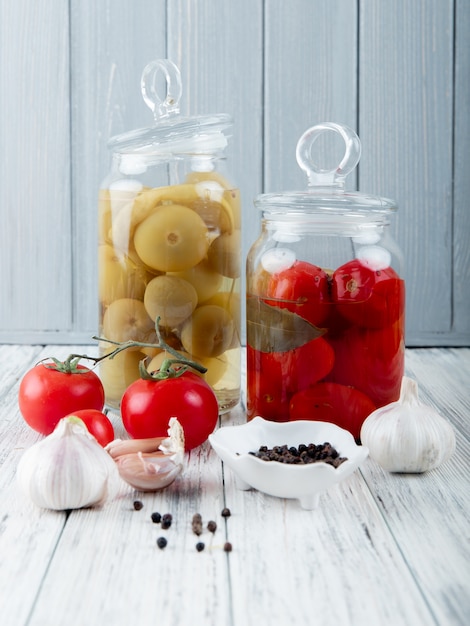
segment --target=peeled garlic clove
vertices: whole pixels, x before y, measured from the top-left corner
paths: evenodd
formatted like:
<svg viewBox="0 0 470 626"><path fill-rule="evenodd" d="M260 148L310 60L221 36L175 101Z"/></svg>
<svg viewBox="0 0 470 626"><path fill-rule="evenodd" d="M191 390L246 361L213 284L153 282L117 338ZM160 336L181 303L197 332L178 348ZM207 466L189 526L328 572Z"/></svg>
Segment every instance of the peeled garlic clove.
<svg viewBox="0 0 470 626"><path fill-rule="evenodd" d="M122 455L116 459L117 468L122 479L135 488L144 491L154 491L165 488L175 480L182 470L182 464L176 464L171 457L161 453L146 453L138 452Z"/></svg>
<svg viewBox="0 0 470 626"><path fill-rule="evenodd" d="M71 417L61 419L53 432L44 439L35 444L24 453L17 467L17 480L24 493L39 507L55 510L77 509L101 504L116 493L119 483L119 477L114 462L88 431L84 423L79 418Z"/></svg>
<svg viewBox="0 0 470 626"><path fill-rule="evenodd" d="M368 447L370 456L384 469L391 472L412 473L421 473L436 468L451 457L455 449L455 434L450 424L432 407L419 401L417 382L407 377L403 377L399 400L376 410L367 417L361 428L361 443Z"/></svg>
<svg viewBox="0 0 470 626"><path fill-rule="evenodd" d="M140 439L132 439L126 440L116 439L105 446L105 450L115 459L122 455L140 452L152 452L158 450L163 441L165 441L166 437L154 437L156 438Z"/></svg>
<svg viewBox="0 0 470 626"><path fill-rule="evenodd" d="M115 461L121 478L133 487L143 491L154 491L164 488L173 482L183 469L184 451L184 436L182 427L176 418L171 418L169 424L168 437L164 438L138 439L112 442L106 448Z"/></svg>

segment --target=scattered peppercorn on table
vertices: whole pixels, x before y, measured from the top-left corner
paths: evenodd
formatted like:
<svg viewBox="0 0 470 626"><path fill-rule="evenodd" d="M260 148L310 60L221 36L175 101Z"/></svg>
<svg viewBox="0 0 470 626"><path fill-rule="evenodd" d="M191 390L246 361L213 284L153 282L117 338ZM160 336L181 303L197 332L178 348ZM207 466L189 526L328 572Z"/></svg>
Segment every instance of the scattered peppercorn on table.
<svg viewBox="0 0 470 626"><path fill-rule="evenodd" d="M303 510L297 500L278 499L253 490L238 490L231 470L224 466L208 442L187 454L184 472L168 488L156 493L137 492L123 482L118 495L99 508L59 512L38 509L20 493L14 475L23 452L42 437L29 428L19 414L17 396L21 378L37 361L50 355L60 358L78 350L76 346L27 346L5 345L0 346L0 617L4 626L130 626L164 625L241 626L268 624L414 625L467 625L470 618L470 555L469 530L470 508L470 348L406 350L406 373L420 384L420 397L450 421L456 431L457 449L449 462L426 474L404 475L386 473L369 457L354 474L322 495L316 510ZM243 407L239 406L221 418L219 427L245 422ZM117 416L113 416L117 436L124 435Z"/></svg>

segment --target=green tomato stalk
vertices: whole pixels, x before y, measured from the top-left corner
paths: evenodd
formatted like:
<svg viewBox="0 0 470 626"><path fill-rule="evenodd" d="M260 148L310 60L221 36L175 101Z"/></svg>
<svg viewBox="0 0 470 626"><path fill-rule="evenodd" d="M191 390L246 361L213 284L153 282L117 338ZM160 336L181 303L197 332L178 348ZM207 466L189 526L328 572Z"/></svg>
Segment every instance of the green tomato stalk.
<svg viewBox="0 0 470 626"><path fill-rule="evenodd" d="M118 342L102 337L92 336L93 340L104 342L117 346L113 351L100 357L94 357L86 355L74 354L69 355L64 362L54 358L44 359L44 361L53 361L53 364L46 365L46 367L65 373L74 374L84 373L88 370L78 367L79 362L82 358L93 362L95 366L100 362L106 359L112 359L118 354L130 348L159 348L171 354L173 358L168 358L163 361L159 370L155 372L148 372L146 368L145 363L149 357L144 358L139 364L139 371L141 378L149 380L160 380L179 377L191 368L203 374L207 371L207 368L197 362L184 357L164 341L159 328L160 317L157 317L155 327L157 338L157 343L140 342L131 340L124 342Z"/></svg>

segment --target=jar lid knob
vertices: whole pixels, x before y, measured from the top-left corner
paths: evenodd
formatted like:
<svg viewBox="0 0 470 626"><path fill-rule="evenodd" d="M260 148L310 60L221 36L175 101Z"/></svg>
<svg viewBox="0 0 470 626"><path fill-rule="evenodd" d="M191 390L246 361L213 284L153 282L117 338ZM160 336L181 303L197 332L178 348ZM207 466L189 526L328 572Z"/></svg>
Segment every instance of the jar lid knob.
<svg viewBox="0 0 470 626"><path fill-rule="evenodd" d="M167 59L159 59L151 62L146 65L142 73L141 80L141 88L143 99L153 113L156 122L179 113L179 103L182 92L181 74L177 66L171 61ZM163 74L166 81L166 93L163 93L163 97L159 95L158 80L160 74Z"/></svg>
<svg viewBox="0 0 470 626"><path fill-rule="evenodd" d="M296 158L299 165L307 174L309 182L309 186L333 186L342 188L346 177L356 166L359 161L361 154L361 142L355 131L346 126L335 123L326 122L314 126L306 130L300 138L297 144L296 153ZM313 147L318 138L327 132L333 132L340 135L343 139L345 144L345 150L344 155L339 164L331 169L323 168L318 164L312 153Z"/></svg>

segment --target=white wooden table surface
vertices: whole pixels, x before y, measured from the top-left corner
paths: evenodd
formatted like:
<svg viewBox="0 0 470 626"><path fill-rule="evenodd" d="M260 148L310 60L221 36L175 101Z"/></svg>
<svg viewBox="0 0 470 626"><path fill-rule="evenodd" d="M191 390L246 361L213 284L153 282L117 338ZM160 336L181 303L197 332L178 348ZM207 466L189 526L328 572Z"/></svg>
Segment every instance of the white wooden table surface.
<svg viewBox="0 0 470 626"><path fill-rule="evenodd" d="M17 403L18 384L23 374L41 358L52 355L61 357L78 350L76 346L28 346L0 345L0 621L3 626L153 626L295 624L388 625L467 625L470 621L469 464L470 452L470 349L416 349L407 351L407 374L418 381L422 399L434 405L455 427L458 447L453 458L438 469L423 475L394 475L383 472L370 458L354 475L322 496L317 510L303 511L296 500L275 499L255 491L238 491L230 469L225 469L208 444L189 454L185 474L162 493L140 494L124 484L118 496L100 509L77 510L69 514L36 509L19 492L15 479L16 466L24 450L40 438L20 418ZM219 526L213 536L207 531L199 538L191 531L191 518L198 511L206 522L213 518ZM173 514L172 527L164 532L150 518L152 511ZM241 407L222 419L222 425L245 421ZM165 534L169 543L163 551L156 547L156 538ZM230 508L232 516L225 520L220 515L224 507ZM203 552L197 552L194 545L200 540L207 544ZM227 554L222 547L225 541L232 542L233 551ZM134 510L133 503L137 498L144 503L141 511Z"/></svg>

